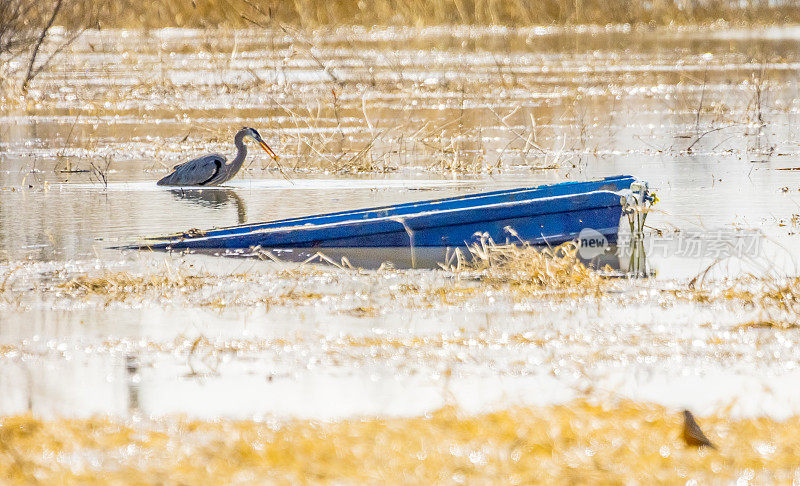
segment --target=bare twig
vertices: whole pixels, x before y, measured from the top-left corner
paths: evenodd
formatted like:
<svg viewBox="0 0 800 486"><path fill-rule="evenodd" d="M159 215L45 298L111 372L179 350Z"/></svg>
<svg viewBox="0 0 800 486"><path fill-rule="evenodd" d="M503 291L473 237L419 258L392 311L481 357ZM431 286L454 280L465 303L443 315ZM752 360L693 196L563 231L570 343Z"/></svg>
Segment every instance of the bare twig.
<svg viewBox="0 0 800 486"><path fill-rule="evenodd" d="M704 137L709 134L725 129L734 127L739 125L737 122L732 124L708 130L702 133L687 147L686 151L691 152L693 146L697 143Z"/></svg>
<svg viewBox="0 0 800 486"><path fill-rule="evenodd" d="M32 51L26 75L22 85L22 89L26 90L29 83L42 69L34 70L35 62L42 44L48 32L52 26L60 10L64 0L57 0L50 17L47 23L43 27Z"/></svg>

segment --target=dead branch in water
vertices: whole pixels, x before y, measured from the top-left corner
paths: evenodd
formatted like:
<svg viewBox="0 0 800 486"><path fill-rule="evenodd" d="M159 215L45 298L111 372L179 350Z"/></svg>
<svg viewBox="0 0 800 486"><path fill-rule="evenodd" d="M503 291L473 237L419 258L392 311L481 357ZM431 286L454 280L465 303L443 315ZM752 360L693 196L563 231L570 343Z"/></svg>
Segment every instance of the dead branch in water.
<svg viewBox="0 0 800 486"><path fill-rule="evenodd" d="M96 20L102 3L92 3L82 0L55 0L55 2L42 2L35 0L1 0L0 5L0 67L16 57L27 57L20 87L25 92L33 79L44 71L54 58L75 41L88 28L97 24ZM46 49L48 36L56 25L68 25L68 35L56 45ZM85 15L80 22L65 21L64 15L74 15L79 11ZM49 51L47 58L37 64L45 51ZM73 14L67 14L71 9Z"/></svg>
<svg viewBox="0 0 800 486"><path fill-rule="evenodd" d="M42 29L33 48L29 62L25 78L22 84L22 89L25 90L28 84L33 77L41 71L41 67L35 71L34 68L35 62L42 44L43 43L48 32L52 27L55 20L63 4L63 0L57 0L49 19Z"/></svg>

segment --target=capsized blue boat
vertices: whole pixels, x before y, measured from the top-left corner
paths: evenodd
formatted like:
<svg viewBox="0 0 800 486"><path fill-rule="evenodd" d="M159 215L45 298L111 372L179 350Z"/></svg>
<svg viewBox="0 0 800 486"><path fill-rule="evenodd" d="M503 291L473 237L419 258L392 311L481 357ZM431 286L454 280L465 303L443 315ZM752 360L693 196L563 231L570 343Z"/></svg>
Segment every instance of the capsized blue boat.
<svg viewBox="0 0 800 486"><path fill-rule="evenodd" d="M490 192L389 206L377 207L200 231L195 229L185 233L153 238L128 248L171 250L196 249L305 248L456 247L466 245L487 237L498 243L525 241L533 245L555 245L575 239L584 228L590 228L602 234L611 242L615 242L625 201L621 191L629 190L636 180L633 176L615 176L599 180L580 182L570 182L526 188Z"/></svg>

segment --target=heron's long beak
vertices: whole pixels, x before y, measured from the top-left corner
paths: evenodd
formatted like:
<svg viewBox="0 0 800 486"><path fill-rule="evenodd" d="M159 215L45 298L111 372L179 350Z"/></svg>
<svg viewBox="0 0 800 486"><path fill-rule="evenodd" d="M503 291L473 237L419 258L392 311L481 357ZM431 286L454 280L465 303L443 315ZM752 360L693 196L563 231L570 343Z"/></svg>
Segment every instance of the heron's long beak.
<svg viewBox="0 0 800 486"><path fill-rule="evenodd" d="M276 153L262 140L259 140L258 142L262 148L263 149L277 162L278 161L278 157Z"/></svg>

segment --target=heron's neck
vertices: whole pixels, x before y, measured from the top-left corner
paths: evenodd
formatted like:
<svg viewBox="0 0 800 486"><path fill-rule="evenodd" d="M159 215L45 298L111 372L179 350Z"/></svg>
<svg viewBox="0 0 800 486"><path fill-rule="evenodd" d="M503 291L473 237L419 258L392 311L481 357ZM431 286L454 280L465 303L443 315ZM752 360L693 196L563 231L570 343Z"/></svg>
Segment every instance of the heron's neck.
<svg viewBox="0 0 800 486"><path fill-rule="evenodd" d="M243 129L235 135L234 139L234 143L237 149L237 153L235 157L228 165L238 166L242 164L247 154L247 149L244 140L246 133Z"/></svg>

